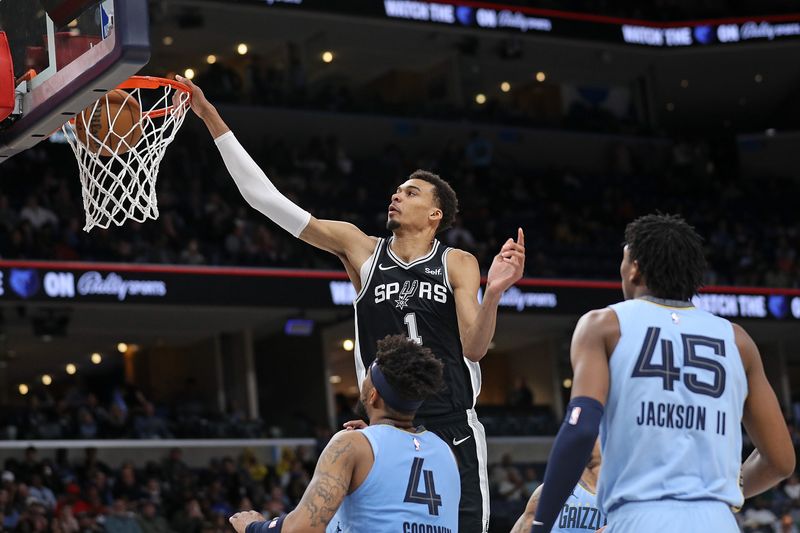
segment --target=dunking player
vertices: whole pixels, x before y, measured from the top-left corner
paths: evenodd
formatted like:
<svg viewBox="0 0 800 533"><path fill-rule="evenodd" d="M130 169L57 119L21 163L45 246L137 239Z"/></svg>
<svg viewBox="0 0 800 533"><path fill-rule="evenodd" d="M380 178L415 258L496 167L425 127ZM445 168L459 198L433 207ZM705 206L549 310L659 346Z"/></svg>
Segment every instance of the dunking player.
<svg viewBox="0 0 800 533"><path fill-rule="evenodd" d="M435 235L451 225L457 210L457 198L451 187L437 175L423 171L414 172L392 195L387 217L387 228L393 232L389 239L368 236L352 224L315 218L282 195L242 147L199 88L181 78L193 88L192 109L205 123L213 137L229 171L246 201L292 235L339 257L357 291L355 302L356 342L355 362L359 384L375 357L374 348L377 340L391 334L404 333L412 340L430 348L444 364L445 391L430 397L418 411L417 423L423 424L452 445L460 465L462 480L460 531L476 533L488 530L489 502L484 431L475 413L474 406L481 382L479 362L486 353L495 330L497 309L502 293L521 278L525 257L523 231L519 229L517 242L509 238L491 264L482 303L478 298L480 275L477 260L469 253L441 246Z"/></svg>
<svg viewBox="0 0 800 533"><path fill-rule="evenodd" d="M739 531L731 509L740 507L744 499L767 490L792 473L796 464L793 448L777 399L766 377L757 347L743 328L692 306L691 300L701 285L706 265L701 238L682 218L668 215L649 215L636 220L627 226L620 273L625 301L605 309L591 311L580 319L572 339L571 356L574 373L572 399L551 453L532 533L548 532L576 482L600 428L603 462L598 491L601 508L608 515L607 533L635 533L666 530L684 533L731 533ZM757 450L741 464L742 438L742 422Z"/></svg>
<svg viewBox="0 0 800 533"><path fill-rule="evenodd" d="M409 340L403 335L394 335L379 341L376 356L366 375L361 390L361 399L368 413L370 425L363 430L338 432L321 454L314 475L297 508L287 515L267 523L258 511L239 512L229 520L238 533L262 533L323 532L336 513L336 521L329 530L347 533L423 533L428 532L457 533L460 490L460 477L454 456L448 445L432 432L414 429L415 411L425 399L441 389L443 365L427 348Z"/></svg>
<svg viewBox="0 0 800 533"><path fill-rule="evenodd" d="M599 509L596 493L597 482L601 466L601 457L599 441L596 441L590 458L577 484L573 489L561 510L552 530L553 533L594 533L606 524L606 517ZM526 509L513 528L511 533L529 533L531 529L544 485L539 485L529 499Z"/></svg>

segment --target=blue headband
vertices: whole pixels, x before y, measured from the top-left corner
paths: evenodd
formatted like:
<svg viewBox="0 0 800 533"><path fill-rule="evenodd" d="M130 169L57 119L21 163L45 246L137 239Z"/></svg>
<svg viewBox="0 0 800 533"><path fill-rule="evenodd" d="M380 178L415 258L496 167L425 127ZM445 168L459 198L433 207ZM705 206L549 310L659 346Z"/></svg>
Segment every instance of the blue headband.
<svg viewBox="0 0 800 533"><path fill-rule="evenodd" d="M415 400L403 398L393 389L386 379L380 368L375 360L370 367L370 374L373 385L388 406L393 409L405 413L413 413L423 404L423 400Z"/></svg>

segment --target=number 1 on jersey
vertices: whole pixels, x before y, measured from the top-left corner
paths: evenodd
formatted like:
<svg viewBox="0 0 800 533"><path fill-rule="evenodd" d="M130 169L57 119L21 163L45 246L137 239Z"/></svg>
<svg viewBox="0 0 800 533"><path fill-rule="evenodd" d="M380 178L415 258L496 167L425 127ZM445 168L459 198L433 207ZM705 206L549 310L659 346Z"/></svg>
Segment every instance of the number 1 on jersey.
<svg viewBox="0 0 800 533"><path fill-rule="evenodd" d="M404 321L407 327L408 331L408 339L420 345L423 345L422 338L419 334L415 313L407 313L404 318Z"/></svg>

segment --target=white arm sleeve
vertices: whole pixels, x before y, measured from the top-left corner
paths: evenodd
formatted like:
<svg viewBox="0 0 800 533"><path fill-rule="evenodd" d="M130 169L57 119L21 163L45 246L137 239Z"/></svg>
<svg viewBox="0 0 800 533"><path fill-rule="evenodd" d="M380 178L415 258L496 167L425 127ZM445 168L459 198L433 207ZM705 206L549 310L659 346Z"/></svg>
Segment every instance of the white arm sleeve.
<svg viewBox="0 0 800 533"><path fill-rule="evenodd" d="M230 130L215 140L217 147L230 174L234 180L240 192L249 205L259 211L282 228L296 237L300 235L310 221L311 215L281 194L238 141Z"/></svg>

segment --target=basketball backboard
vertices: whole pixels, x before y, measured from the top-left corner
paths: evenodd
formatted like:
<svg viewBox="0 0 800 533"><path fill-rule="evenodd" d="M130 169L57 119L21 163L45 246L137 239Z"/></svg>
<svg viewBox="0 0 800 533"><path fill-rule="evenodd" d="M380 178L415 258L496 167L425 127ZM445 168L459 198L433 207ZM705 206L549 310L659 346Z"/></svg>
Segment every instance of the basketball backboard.
<svg viewBox="0 0 800 533"><path fill-rule="evenodd" d="M14 68L17 105L14 114L0 125L0 163L17 153L37 144L59 129L61 125L142 68L150 58L147 0L0 0L0 28L8 37Z"/></svg>

